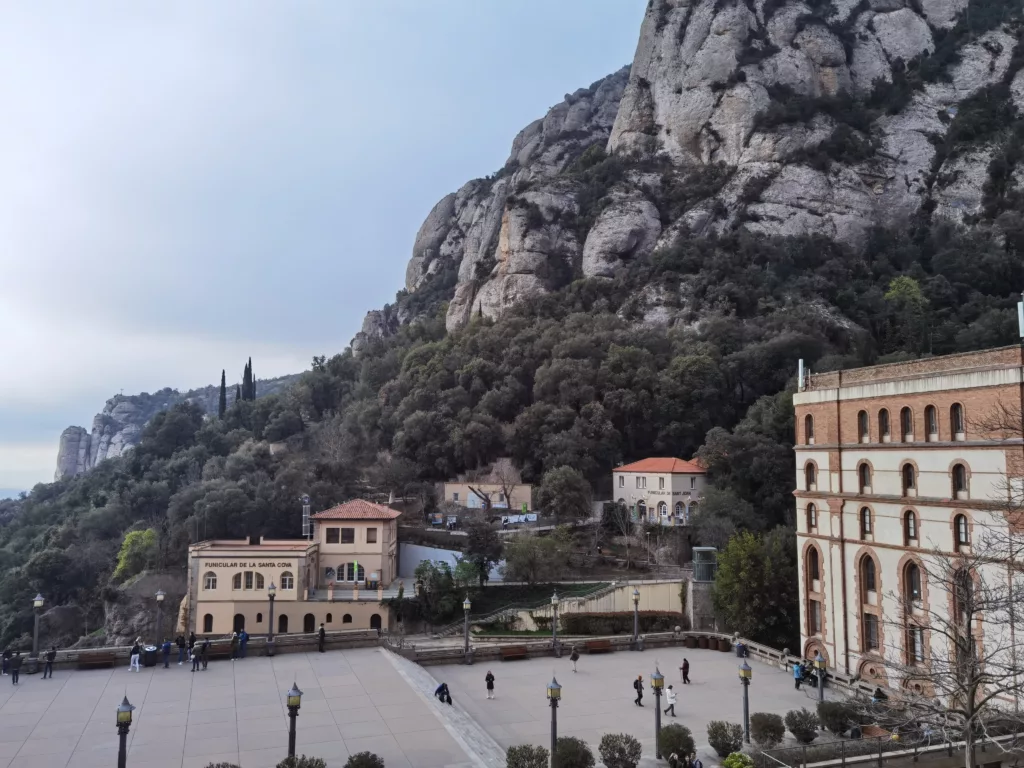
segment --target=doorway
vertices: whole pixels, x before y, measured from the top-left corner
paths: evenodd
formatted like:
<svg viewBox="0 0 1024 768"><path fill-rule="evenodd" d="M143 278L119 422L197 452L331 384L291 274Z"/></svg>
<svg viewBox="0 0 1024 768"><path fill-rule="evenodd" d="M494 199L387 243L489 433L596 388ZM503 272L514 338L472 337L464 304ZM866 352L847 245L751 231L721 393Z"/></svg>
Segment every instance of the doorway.
<svg viewBox="0 0 1024 768"><path fill-rule="evenodd" d="M288 631L288 616L283 614L279 616L278 623L278 634L286 634Z"/></svg>
<svg viewBox="0 0 1024 768"><path fill-rule="evenodd" d="M243 614L235 614L233 621L233 632L239 633L244 630L245 626L245 618Z"/></svg>
<svg viewBox="0 0 1024 768"><path fill-rule="evenodd" d="M313 614L308 613L304 616L303 623L303 633L313 633L315 630L315 618Z"/></svg>

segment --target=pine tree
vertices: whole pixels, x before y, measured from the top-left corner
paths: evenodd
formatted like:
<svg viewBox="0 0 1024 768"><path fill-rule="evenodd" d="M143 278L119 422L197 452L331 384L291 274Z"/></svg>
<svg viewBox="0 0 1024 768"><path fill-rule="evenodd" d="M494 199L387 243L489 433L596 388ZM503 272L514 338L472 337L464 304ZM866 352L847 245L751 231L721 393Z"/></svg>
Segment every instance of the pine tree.
<svg viewBox="0 0 1024 768"><path fill-rule="evenodd" d="M218 410L219 418L223 419L225 415L227 407L226 382L226 372L222 368L222 374L219 393L219 401Z"/></svg>

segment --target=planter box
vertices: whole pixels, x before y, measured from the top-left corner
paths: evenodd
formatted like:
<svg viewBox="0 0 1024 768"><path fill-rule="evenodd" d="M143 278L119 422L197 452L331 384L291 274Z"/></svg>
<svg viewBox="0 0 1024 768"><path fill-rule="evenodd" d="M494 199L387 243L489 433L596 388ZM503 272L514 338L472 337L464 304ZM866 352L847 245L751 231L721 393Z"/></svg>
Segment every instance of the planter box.
<svg viewBox="0 0 1024 768"><path fill-rule="evenodd" d="M685 638L685 647L692 649L697 647L697 639L691 635L687 635Z"/></svg>
<svg viewBox="0 0 1024 768"><path fill-rule="evenodd" d="M725 638L719 638L718 643L718 647L720 651L725 652L729 652L731 649L731 641Z"/></svg>
<svg viewBox="0 0 1024 768"><path fill-rule="evenodd" d="M702 635L699 636L697 641L698 645L698 648L705 649L709 648L707 636Z"/></svg>

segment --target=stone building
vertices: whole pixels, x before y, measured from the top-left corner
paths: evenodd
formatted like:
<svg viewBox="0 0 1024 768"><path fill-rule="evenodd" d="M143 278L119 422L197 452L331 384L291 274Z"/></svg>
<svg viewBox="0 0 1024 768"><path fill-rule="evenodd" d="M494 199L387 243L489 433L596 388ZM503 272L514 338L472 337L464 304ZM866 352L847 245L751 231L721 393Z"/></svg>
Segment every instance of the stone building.
<svg viewBox="0 0 1024 768"><path fill-rule="evenodd" d="M696 462L675 458L649 458L639 461L613 469L613 492L616 502L625 505L635 513L636 518L668 525L688 525L691 516L696 510L707 481L706 471Z"/></svg>
<svg viewBox="0 0 1024 768"><path fill-rule="evenodd" d="M936 623L956 621L955 599L933 575L938 565L961 563L988 539L1012 531L1013 512L1024 471L1024 431L1019 418L1024 395L1024 352L1018 346L804 376L794 397L796 424L796 488L802 654L811 659L820 651L830 667L896 687L907 684L941 658ZM973 629L981 643L1015 645L1002 635L1016 632L1013 624ZM1007 584L1006 560L984 564L981 576L993 584Z"/></svg>

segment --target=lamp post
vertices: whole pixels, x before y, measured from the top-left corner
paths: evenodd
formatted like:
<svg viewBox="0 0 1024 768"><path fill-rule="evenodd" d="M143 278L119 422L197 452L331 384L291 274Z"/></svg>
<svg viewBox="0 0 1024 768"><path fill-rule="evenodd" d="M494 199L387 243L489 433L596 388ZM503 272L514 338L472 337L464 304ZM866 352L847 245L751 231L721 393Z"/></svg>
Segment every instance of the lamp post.
<svg viewBox="0 0 1024 768"><path fill-rule="evenodd" d="M749 707L748 689L752 678L752 669L745 659L739 668L739 676L743 689L743 719L744 739L745 743L750 744Z"/></svg>
<svg viewBox="0 0 1024 768"><path fill-rule="evenodd" d="M661 759L660 742L661 716L660 699L664 684L664 678L656 664L656 670L651 676L651 686L654 692L656 698L655 717L655 747L656 759Z"/></svg>
<svg viewBox="0 0 1024 768"><path fill-rule="evenodd" d="M268 657L274 657L274 603L276 595L276 586L272 581L267 589L269 600L269 620L268 635L266 643L266 651Z"/></svg>
<svg viewBox="0 0 1024 768"><path fill-rule="evenodd" d="M632 644L632 650L639 650L638 642L639 634L639 625L638 616L640 597L639 589L635 587L633 593L634 615L634 622Z"/></svg>
<svg viewBox="0 0 1024 768"><path fill-rule="evenodd" d="M27 670L29 674L35 674L38 670L39 640L39 623L41 610L44 604L44 599L40 592L36 596L33 600L34 621L32 651Z"/></svg>
<svg viewBox="0 0 1024 768"><path fill-rule="evenodd" d="M558 615L559 599L556 591L552 594L551 603L553 612L552 619L552 634L553 652L556 657L560 657L560 652L557 635L558 629Z"/></svg>
<svg viewBox="0 0 1024 768"><path fill-rule="evenodd" d="M553 676L551 683L547 687L547 696L551 710L550 752L549 764L550 768L557 768L556 756L557 736L557 709L561 694L561 687Z"/></svg>
<svg viewBox="0 0 1024 768"><path fill-rule="evenodd" d="M463 603L464 615L464 655L468 656L469 650L469 616L471 608L471 603L467 592L466 598Z"/></svg>
<svg viewBox="0 0 1024 768"><path fill-rule="evenodd" d="M287 706L290 720L288 748L288 757L294 757L296 744L296 720L301 703L302 691L298 689L296 684L293 681L293 686L287 693Z"/></svg>
<svg viewBox="0 0 1024 768"><path fill-rule="evenodd" d="M166 594L163 590L158 590L155 595L157 603L157 629L155 641L156 646L160 644L162 637L162 607Z"/></svg>
<svg viewBox="0 0 1024 768"><path fill-rule="evenodd" d="M116 720L119 737L118 768L126 768L126 750L127 738L132 720L132 713L135 707L130 704L125 695L121 704L118 706Z"/></svg>
<svg viewBox="0 0 1024 768"><path fill-rule="evenodd" d="M818 673L818 696L819 702L823 702L825 700L824 691L826 672L826 665L825 660L819 650L814 660L814 663Z"/></svg>

